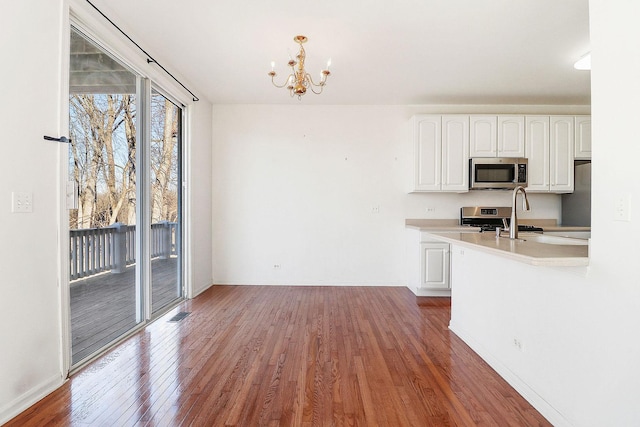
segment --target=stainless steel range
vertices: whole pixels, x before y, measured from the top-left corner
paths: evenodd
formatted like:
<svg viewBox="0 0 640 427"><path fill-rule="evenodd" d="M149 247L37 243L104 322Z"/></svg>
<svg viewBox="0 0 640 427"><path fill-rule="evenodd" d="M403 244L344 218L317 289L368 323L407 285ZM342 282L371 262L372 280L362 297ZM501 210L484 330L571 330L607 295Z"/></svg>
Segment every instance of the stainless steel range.
<svg viewBox="0 0 640 427"><path fill-rule="evenodd" d="M481 231L495 231L498 226L506 230L509 226L511 211L511 207L479 207L462 207L460 211L460 225L466 225L480 227ZM518 224L518 231L527 232L533 232L542 233L543 229L535 226Z"/></svg>

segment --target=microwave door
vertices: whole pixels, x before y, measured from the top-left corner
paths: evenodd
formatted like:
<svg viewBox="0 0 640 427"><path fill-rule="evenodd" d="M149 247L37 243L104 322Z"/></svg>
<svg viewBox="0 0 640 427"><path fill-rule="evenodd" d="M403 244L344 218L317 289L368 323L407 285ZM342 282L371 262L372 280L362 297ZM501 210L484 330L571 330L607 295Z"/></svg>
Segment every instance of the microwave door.
<svg viewBox="0 0 640 427"><path fill-rule="evenodd" d="M501 183L514 182L515 176L514 169L514 165L477 165L476 172L476 178L477 182L492 183L490 182Z"/></svg>
<svg viewBox="0 0 640 427"><path fill-rule="evenodd" d="M474 178L474 188L513 188L515 180L515 165L511 164L476 164L473 172Z"/></svg>

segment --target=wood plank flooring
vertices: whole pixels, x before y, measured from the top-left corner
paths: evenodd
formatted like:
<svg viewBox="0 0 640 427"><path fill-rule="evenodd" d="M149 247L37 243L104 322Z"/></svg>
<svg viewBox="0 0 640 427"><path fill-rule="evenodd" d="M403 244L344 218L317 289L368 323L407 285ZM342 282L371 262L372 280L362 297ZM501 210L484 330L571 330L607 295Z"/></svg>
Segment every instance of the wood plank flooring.
<svg viewBox="0 0 640 427"><path fill-rule="evenodd" d="M133 328L136 324L135 273L135 266L128 266L125 272L119 274L107 273L92 276L72 282L70 288L70 303L72 342L72 364L77 363L113 341ZM155 259L151 261L152 283L152 311L156 312L177 299L179 295L177 288L177 257L167 259Z"/></svg>
<svg viewBox="0 0 640 427"><path fill-rule="evenodd" d="M274 286L215 286L193 300L187 301L79 372L60 388L7 424L13 426L321 426L546 426L550 424L458 338L447 329L451 309L447 299L417 299L408 289L395 287L296 287ZM181 322L167 322L178 310L192 313Z"/></svg>

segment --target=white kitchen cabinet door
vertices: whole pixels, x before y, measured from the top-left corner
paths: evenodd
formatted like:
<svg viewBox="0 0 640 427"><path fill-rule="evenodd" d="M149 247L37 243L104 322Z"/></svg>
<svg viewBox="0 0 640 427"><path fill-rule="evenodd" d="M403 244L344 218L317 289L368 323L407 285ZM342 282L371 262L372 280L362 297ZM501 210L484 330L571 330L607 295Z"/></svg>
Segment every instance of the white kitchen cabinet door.
<svg viewBox="0 0 640 427"><path fill-rule="evenodd" d="M557 193L568 193L573 192L574 188L574 116L550 116L550 191Z"/></svg>
<svg viewBox="0 0 640 427"><path fill-rule="evenodd" d="M549 116L527 116L525 119L525 137L526 145L525 156L528 160L527 175L528 184L527 189L528 192L549 192L550 168L550 121Z"/></svg>
<svg viewBox="0 0 640 427"><path fill-rule="evenodd" d="M471 115L469 118L470 136L470 140L469 144L470 148L469 156L472 158L477 157L496 157L497 149L497 116L479 115Z"/></svg>
<svg viewBox="0 0 640 427"><path fill-rule="evenodd" d="M421 273L420 288L437 289L450 289L449 273L450 269L449 265L450 261L449 244L445 243L420 243L421 257Z"/></svg>
<svg viewBox="0 0 640 427"><path fill-rule="evenodd" d="M442 183L441 187L442 191L468 192L469 164L469 116L464 115L444 115L442 119Z"/></svg>
<svg viewBox="0 0 640 427"><path fill-rule="evenodd" d="M499 115L497 119L498 120L497 139L497 157L507 157L520 158L525 156L525 120L524 116L517 116Z"/></svg>
<svg viewBox="0 0 640 427"><path fill-rule="evenodd" d="M575 116L575 159L582 160L587 160L591 159L591 116Z"/></svg>
<svg viewBox="0 0 640 427"><path fill-rule="evenodd" d="M441 188L441 178L442 174L441 165L441 159L442 155L441 150L442 145L441 136L441 116L437 115L417 115L413 117L414 162L414 191L439 191Z"/></svg>

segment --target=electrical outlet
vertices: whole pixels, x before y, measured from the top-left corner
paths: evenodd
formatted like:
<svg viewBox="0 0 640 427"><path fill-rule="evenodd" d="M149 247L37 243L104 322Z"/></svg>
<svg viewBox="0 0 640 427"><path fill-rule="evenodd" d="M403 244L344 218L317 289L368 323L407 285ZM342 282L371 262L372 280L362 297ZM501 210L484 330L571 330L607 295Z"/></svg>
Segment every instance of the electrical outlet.
<svg viewBox="0 0 640 427"><path fill-rule="evenodd" d="M281 264L274 264L273 267L275 269L281 269Z"/></svg>
<svg viewBox="0 0 640 427"><path fill-rule="evenodd" d="M20 192L12 192L12 213L29 213L33 212L33 200L32 193Z"/></svg>
<svg viewBox="0 0 640 427"><path fill-rule="evenodd" d="M619 221L626 221L626 222L630 221L630 194L624 195L618 195L615 200L614 213L614 220Z"/></svg>
<svg viewBox="0 0 640 427"><path fill-rule="evenodd" d="M372 207L372 213L375 214L379 214L380 212L380 206L378 205Z"/></svg>
<svg viewBox="0 0 640 427"><path fill-rule="evenodd" d="M435 207L427 207L426 209L426 213L435 213L436 209Z"/></svg>

